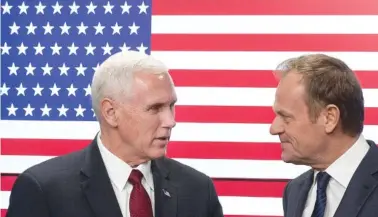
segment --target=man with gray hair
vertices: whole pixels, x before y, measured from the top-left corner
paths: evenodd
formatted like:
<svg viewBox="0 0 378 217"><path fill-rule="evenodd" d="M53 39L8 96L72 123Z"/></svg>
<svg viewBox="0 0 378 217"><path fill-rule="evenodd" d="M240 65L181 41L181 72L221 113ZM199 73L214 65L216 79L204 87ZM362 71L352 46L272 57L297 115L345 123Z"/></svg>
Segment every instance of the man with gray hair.
<svg viewBox="0 0 378 217"><path fill-rule="evenodd" d="M171 131L175 125L175 103L177 99L173 82L165 65L160 61L148 55L133 51L127 51L114 54L101 64L94 74L92 84L92 102L94 111L100 126L100 131L95 137L90 145L83 150L51 159L29 168L18 177L11 192L7 217L154 217L182 217L186 216L207 217L223 217L223 211L211 178L200 172L176 161L165 157L166 149L171 135Z"/></svg>

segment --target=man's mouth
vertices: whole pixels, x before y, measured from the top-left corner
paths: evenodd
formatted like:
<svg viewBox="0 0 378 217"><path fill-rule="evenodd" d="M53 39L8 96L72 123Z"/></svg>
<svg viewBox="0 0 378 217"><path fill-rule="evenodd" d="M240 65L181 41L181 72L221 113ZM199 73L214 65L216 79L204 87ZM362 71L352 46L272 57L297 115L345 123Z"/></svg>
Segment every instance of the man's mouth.
<svg viewBox="0 0 378 217"><path fill-rule="evenodd" d="M163 141L168 141L170 137L168 136L163 136L161 137L157 137L158 140Z"/></svg>

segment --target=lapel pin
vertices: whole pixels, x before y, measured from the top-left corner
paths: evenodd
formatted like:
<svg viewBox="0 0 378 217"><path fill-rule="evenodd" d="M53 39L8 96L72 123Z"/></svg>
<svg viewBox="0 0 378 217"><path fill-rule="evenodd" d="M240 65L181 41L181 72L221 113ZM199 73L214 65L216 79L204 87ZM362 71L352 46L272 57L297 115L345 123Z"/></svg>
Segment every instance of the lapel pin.
<svg viewBox="0 0 378 217"><path fill-rule="evenodd" d="M162 189L162 190L165 196L166 195L167 197L171 197L170 193L164 189Z"/></svg>

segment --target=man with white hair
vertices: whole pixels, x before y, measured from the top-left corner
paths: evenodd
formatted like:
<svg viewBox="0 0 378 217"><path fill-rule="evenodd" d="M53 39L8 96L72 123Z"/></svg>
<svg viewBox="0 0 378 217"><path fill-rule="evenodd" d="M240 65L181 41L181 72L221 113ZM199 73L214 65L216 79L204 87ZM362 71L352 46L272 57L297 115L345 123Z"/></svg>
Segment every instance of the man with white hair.
<svg viewBox="0 0 378 217"><path fill-rule="evenodd" d="M20 174L13 187L10 197L7 217L154 217L223 217L223 211L212 181L208 176L174 160L165 157L166 150L172 129L175 125L174 108L177 99L173 82L165 65L160 61L148 55L133 51L127 51L114 54L101 64L94 74L92 85L92 102L94 111L100 126L100 131L95 137L90 145L83 150L51 159L30 168Z"/></svg>

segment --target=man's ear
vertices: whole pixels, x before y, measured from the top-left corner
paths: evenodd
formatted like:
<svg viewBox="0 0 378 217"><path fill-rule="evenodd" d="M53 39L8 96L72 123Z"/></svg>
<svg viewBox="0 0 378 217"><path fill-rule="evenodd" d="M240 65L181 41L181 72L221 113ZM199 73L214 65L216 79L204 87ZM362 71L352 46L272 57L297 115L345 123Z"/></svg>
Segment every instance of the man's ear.
<svg viewBox="0 0 378 217"><path fill-rule="evenodd" d="M108 98L104 98L101 102L100 107L101 112L104 119L109 125L113 127L117 127L118 125L118 120L116 110L116 103L112 100Z"/></svg>
<svg viewBox="0 0 378 217"><path fill-rule="evenodd" d="M326 106L323 112L325 122L324 123L325 132L328 133L332 133L336 128L340 118L340 112L339 108L335 105L334 104L330 104Z"/></svg>

